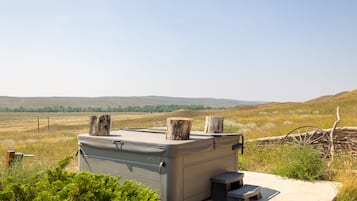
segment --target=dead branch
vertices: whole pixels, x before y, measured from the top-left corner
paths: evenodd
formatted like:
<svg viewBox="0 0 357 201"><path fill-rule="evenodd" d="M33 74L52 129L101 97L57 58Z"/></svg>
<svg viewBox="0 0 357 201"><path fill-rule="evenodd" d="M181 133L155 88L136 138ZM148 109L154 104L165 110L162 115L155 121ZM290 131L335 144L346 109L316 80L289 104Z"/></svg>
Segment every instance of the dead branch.
<svg viewBox="0 0 357 201"><path fill-rule="evenodd" d="M337 109L336 114L337 118L333 125L332 129L331 129L329 138L330 142L330 149L331 161L333 160L335 152L334 147L334 137L333 135L335 130L337 126L340 121L339 106L337 106Z"/></svg>

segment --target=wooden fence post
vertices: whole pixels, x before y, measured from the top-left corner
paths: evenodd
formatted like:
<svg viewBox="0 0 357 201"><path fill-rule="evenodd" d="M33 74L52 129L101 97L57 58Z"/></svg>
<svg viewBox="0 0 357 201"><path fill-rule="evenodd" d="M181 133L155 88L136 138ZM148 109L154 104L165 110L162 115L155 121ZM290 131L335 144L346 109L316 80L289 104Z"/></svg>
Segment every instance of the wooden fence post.
<svg viewBox="0 0 357 201"><path fill-rule="evenodd" d="M11 150L8 150L7 153L6 158L6 162L5 160L6 165L8 168L11 167L11 166L15 159L15 151Z"/></svg>
<svg viewBox="0 0 357 201"><path fill-rule="evenodd" d="M192 122L193 120L189 118L180 118L177 117L173 118L168 118L167 121L166 140L188 140L190 136L191 126L192 128Z"/></svg>
<svg viewBox="0 0 357 201"><path fill-rule="evenodd" d="M39 134L40 130L39 119L39 116L37 116L37 126L38 130L37 128Z"/></svg>
<svg viewBox="0 0 357 201"><path fill-rule="evenodd" d="M205 126L204 133L223 133L224 129L223 122L224 122L224 118L223 117L213 116L206 116Z"/></svg>

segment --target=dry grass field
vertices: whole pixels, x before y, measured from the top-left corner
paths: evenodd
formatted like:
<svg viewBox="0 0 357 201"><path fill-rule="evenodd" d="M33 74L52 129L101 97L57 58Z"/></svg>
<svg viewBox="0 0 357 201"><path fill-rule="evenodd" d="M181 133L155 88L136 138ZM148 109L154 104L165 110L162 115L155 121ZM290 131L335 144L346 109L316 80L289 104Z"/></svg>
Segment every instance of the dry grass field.
<svg viewBox="0 0 357 201"><path fill-rule="evenodd" d="M88 126L89 116L97 114L87 113L53 113L49 114L39 113L0 113L0 154L1 166L5 158L5 154L8 149L13 149L19 152L36 155L32 158L25 158L24 162L32 165L36 165L40 164L44 166L49 166L54 165L57 161L69 156L75 156L77 148L77 134L88 132ZM115 126L118 121L126 121L138 119L148 116L157 116L156 114L134 113L114 113L111 114L114 124L112 129L116 129ZM72 161L70 168L72 169L76 169L76 162ZM40 131L38 133L38 116L39 118ZM49 117L50 127L48 130L48 118Z"/></svg>

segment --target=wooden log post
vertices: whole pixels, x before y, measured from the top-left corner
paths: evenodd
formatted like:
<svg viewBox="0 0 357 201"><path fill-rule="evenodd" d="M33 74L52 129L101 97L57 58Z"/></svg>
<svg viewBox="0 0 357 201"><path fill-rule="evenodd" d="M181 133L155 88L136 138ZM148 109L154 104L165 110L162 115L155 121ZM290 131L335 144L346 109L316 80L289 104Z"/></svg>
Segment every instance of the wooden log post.
<svg viewBox="0 0 357 201"><path fill-rule="evenodd" d="M15 160L15 151L11 150L9 150L8 152L7 150L6 160L5 162L7 167L10 168L13 163Z"/></svg>
<svg viewBox="0 0 357 201"><path fill-rule="evenodd" d="M191 126L192 128L192 122L193 120L189 118L182 118L177 117L173 118L168 118L167 121L166 140L189 140L190 136Z"/></svg>
<svg viewBox="0 0 357 201"><path fill-rule="evenodd" d="M224 122L224 118L223 117L213 116L206 116L205 126L204 133L223 133L224 129L223 122Z"/></svg>
<svg viewBox="0 0 357 201"><path fill-rule="evenodd" d="M98 126L97 121L97 116L92 116L90 117L89 126L89 135L97 135L97 129L98 131L97 126Z"/></svg>
<svg viewBox="0 0 357 201"><path fill-rule="evenodd" d="M97 135L102 136L109 136L110 134L110 127L111 119L110 115L101 115L100 117L99 115L98 122L98 130Z"/></svg>
<svg viewBox="0 0 357 201"><path fill-rule="evenodd" d="M99 118L96 116L92 116L90 117L89 128L89 134L95 136L109 136L110 134L110 127L111 119L110 115L100 115Z"/></svg>

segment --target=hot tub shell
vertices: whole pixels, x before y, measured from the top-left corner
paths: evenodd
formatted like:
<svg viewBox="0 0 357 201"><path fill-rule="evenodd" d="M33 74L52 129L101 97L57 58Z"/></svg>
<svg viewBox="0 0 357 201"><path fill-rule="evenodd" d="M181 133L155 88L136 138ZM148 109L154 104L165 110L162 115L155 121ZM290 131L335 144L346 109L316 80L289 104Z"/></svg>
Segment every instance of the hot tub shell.
<svg viewBox="0 0 357 201"><path fill-rule="evenodd" d="M190 140L178 141L165 139L165 134L159 131L141 130L122 130L113 132L109 136L91 136L87 134L78 134L79 154L79 170L97 173L104 173L116 176L121 176L122 180L133 179L157 191L160 195L161 200L168 201L196 201L206 199L210 197L211 189L210 177L229 171L238 171L237 162L238 158L236 149L242 145L242 135L236 134L226 134L208 135L201 132L191 132Z"/></svg>

